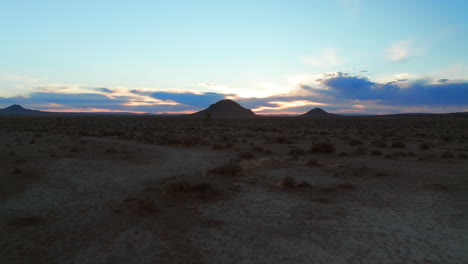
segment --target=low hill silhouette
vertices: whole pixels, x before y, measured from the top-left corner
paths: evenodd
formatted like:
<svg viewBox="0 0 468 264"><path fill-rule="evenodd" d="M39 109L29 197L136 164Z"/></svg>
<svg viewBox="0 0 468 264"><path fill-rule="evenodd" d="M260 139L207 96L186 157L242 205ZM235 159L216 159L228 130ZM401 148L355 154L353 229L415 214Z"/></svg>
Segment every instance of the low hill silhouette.
<svg viewBox="0 0 468 264"><path fill-rule="evenodd" d="M336 116L335 114L331 114L327 112L320 108L315 108L302 115L300 116L303 117L321 117Z"/></svg>
<svg viewBox="0 0 468 264"><path fill-rule="evenodd" d="M236 102L228 99L224 99L226 100L221 100L216 103L211 105L206 109L192 114L192 116L201 117L205 117L206 113L210 113L212 118L247 118L256 117L256 115L250 110L243 107Z"/></svg>
<svg viewBox="0 0 468 264"><path fill-rule="evenodd" d="M21 106L22 105L15 104L13 105L12 105L3 109L0 109L0 115L38 115L49 114L46 112L44 112L36 110L26 109Z"/></svg>

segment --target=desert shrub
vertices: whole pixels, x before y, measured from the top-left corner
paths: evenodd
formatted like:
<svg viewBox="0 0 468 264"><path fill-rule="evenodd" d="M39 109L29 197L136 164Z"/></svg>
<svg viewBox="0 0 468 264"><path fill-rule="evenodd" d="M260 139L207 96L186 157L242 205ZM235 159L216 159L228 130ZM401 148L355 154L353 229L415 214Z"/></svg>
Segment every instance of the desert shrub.
<svg viewBox="0 0 468 264"><path fill-rule="evenodd" d="M320 166L320 164L318 160L314 159L309 159L311 160L307 161L306 165L311 166Z"/></svg>
<svg viewBox="0 0 468 264"><path fill-rule="evenodd" d="M186 138L188 139L184 139L182 142L182 145L185 147L191 147L197 145L197 140L192 138Z"/></svg>
<svg viewBox="0 0 468 264"><path fill-rule="evenodd" d="M305 181L300 181L302 182L298 183L296 187L301 188L313 187L311 184Z"/></svg>
<svg viewBox="0 0 468 264"><path fill-rule="evenodd" d="M221 144L213 144L212 149L215 150L223 150L225 147Z"/></svg>
<svg viewBox="0 0 468 264"><path fill-rule="evenodd" d="M168 194L172 194L189 193L192 188L193 187L191 183L185 180L180 180L172 182L171 182L167 184L166 189L166 190Z"/></svg>
<svg viewBox="0 0 468 264"><path fill-rule="evenodd" d="M359 155L366 155L367 153L367 149L362 147L358 147L354 152L354 154Z"/></svg>
<svg viewBox="0 0 468 264"><path fill-rule="evenodd" d="M290 142L287 137L283 136L280 136L275 138L275 142L281 144L289 144Z"/></svg>
<svg viewBox="0 0 468 264"><path fill-rule="evenodd" d="M387 145L385 142L377 140L373 141L369 144L376 147L384 148L388 146Z"/></svg>
<svg viewBox="0 0 468 264"><path fill-rule="evenodd" d="M426 143L422 143L419 145L419 149L422 150L428 150L429 149L429 145Z"/></svg>
<svg viewBox="0 0 468 264"><path fill-rule="evenodd" d="M221 193L218 189L214 188L211 184L207 183L200 183L195 185L185 180L181 180L173 182L166 185L166 192L171 195L175 196L180 195L197 195L203 199L209 199L213 198L217 196Z"/></svg>
<svg viewBox="0 0 468 264"><path fill-rule="evenodd" d="M392 148L405 148L406 146L406 144L400 141L394 141L396 142L392 142Z"/></svg>
<svg viewBox="0 0 468 264"><path fill-rule="evenodd" d="M241 166L235 163L226 163L226 164L216 167L210 170L209 173L215 174L222 175L232 176L241 175L243 170Z"/></svg>
<svg viewBox="0 0 468 264"><path fill-rule="evenodd" d="M333 143L327 142L318 142L320 143L313 144L311 148L310 147L310 152L325 153L331 153L335 152L335 146Z"/></svg>
<svg viewBox="0 0 468 264"><path fill-rule="evenodd" d="M258 152L263 152L265 149L261 146L253 146L251 149L251 151Z"/></svg>
<svg viewBox="0 0 468 264"><path fill-rule="evenodd" d="M293 155L302 155L306 154L306 151L302 148L297 147L292 149L288 152L288 154Z"/></svg>
<svg viewBox="0 0 468 264"><path fill-rule="evenodd" d="M372 150L371 153L372 155L377 156L382 156L383 154L384 153L380 150L379 150L375 149L377 150Z"/></svg>
<svg viewBox="0 0 468 264"><path fill-rule="evenodd" d="M117 152L119 151L114 148L109 148L105 150L104 153L110 154L119 153Z"/></svg>
<svg viewBox="0 0 468 264"><path fill-rule="evenodd" d="M345 152L341 152L337 155L340 156L344 157L349 155L349 154Z"/></svg>
<svg viewBox="0 0 468 264"><path fill-rule="evenodd" d="M468 159L468 155L467 155L464 153L459 153L458 155L458 159Z"/></svg>
<svg viewBox="0 0 468 264"><path fill-rule="evenodd" d="M316 202L323 203L330 203L333 201L329 198L325 197L319 197L313 200Z"/></svg>
<svg viewBox="0 0 468 264"><path fill-rule="evenodd" d="M449 151L446 151L441 154L441 158L446 159L453 159L454 157L453 153Z"/></svg>
<svg viewBox="0 0 468 264"><path fill-rule="evenodd" d="M194 192L198 194L201 198L206 200L214 198L217 196L219 196L221 193L219 189L217 189L212 185L208 183L199 183L201 184L194 185L191 190L192 194Z"/></svg>
<svg viewBox="0 0 468 264"><path fill-rule="evenodd" d="M255 155L253 153L245 151L241 152L237 155L240 157L244 159L254 159L255 157Z"/></svg>
<svg viewBox="0 0 468 264"><path fill-rule="evenodd" d="M272 150L268 149L266 149L262 152L265 154L272 154L273 153Z"/></svg>
<svg viewBox="0 0 468 264"><path fill-rule="evenodd" d="M349 142L349 145L354 146L361 145L364 143L360 141L355 139L351 139Z"/></svg>
<svg viewBox="0 0 468 264"><path fill-rule="evenodd" d="M338 188L342 189L355 190L356 188L353 184L349 183L342 183L338 185Z"/></svg>
<svg viewBox="0 0 468 264"><path fill-rule="evenodd" d="M146 199L142 199L138 200L137 214L138 213L142 214L145 213L153 213L158 211L158 208L154 202L154 201L149 198L144 198Z"/></svg>
<svg viewBox="0 0 468 264"><path fill-rule="evenodd" d="M283 178L280 183L280 186L284 188L295 188L297 186L297 182L294 178L290 176L287 176Z"/></svg>

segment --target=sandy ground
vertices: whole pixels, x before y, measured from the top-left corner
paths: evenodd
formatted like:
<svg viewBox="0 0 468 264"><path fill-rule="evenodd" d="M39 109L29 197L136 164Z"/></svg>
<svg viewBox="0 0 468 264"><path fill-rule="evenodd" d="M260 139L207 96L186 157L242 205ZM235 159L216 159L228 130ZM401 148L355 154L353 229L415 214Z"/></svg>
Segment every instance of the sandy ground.
<svg viewBox="0 0 468 264"><path fill-rule="evenodd" d="M468 261L466 218L468 164L467 160L406 158L394 159L365 155L338 155L307 153L294 157L286 152L299 144L269 144L272 154L258 154L252 159L238 158L239 151L231 149L214 150L209 146L166 146L113 137L72 136L53 133L43 133L39 136L33 132L3 130L0 139L0 263L464 263ZM182 180L195 184L207 183L218 192L207 197L195 192L176 192L167 186ZM210 170L227 162L235 162L243 169L239 174L223 175ZM286 177L292 177L297 184L288 187L280 182ZM317 160L313 165L307 164L310 159Z"/></svg>

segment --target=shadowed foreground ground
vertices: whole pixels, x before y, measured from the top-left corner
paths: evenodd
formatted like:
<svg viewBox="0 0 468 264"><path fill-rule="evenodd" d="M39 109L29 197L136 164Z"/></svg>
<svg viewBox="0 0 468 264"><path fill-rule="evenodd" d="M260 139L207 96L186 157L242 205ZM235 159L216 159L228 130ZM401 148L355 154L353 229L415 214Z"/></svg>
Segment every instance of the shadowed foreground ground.
<svg viewBox="0 0 468 264"><path fill-rule="evenodd" d="M281 119L267 119L259 121L214 121L206 124L198 120L133 118L135 117L83 118L3 119L1 123L0 184L0 263L465 263L468 259L466 248L466 202L468 166L468 128L465 120L356 119L289 121Z"/></svg>

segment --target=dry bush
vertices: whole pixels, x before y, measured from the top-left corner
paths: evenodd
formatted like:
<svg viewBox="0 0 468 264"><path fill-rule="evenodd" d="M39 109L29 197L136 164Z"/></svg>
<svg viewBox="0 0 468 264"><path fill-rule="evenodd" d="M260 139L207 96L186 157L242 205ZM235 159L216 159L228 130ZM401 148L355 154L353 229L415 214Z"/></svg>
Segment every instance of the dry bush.
<svg viewBox="0 0 468 264"><path fill-rule="evenodd" d="M288 152L288 154L293 155L305 155L306 153L306 151L302 148L296 147L292 149Z"/></svg>
<svg viewBox="0 0 468 264"><path fill-rule="evenodd" d="M297 187L297 182L293 177L289 176L286 176L281 180L280 185L283 188L293 188Z"/></svg>
<svg viewBox="0 0 468 264"><path fill-rule="evenodd" d="M225 147L221 144L213 144L212 149L215 150L223 150Z"/></svg>
<svg viewBox="0 0 468 264"><path fill-rule="evenodd" d="M392 142L392 148L405 148L406 146L407 145L403 142L399 141L394 141L396 142Z"/></svg>
<svg viewBox="0 0 468 264"><path fill-rule="evenodd" d="M323 203L330 203L333 201L329 198L325 197L319 197L313 200L316 202Z"/></svg>
<svg viewBox="0 0 468 264"><path fill-rule="evenodd" d="M201 198L207 200L212 199L220 195L221 193L221 191L212 185L208 183L199 183L201 184L194 185L191 190L192 192L196 192Z"/></svg>
<svg viewBox="0 0 468 264"><path fill-rule="evenodd" d="M467 155L464 153L459 153L458 156L459 159L468 159L468 155Z"/></svg>
<svg viewBox="0 0 468 264"><path fill-rule="evenodd" d="M331 153L335 152L335 146L333 143L327 142L318 142L320 143L313 144L309 151L311 152L322 153Z"/></svg>
<svg viewBox="0 0 468 264"><path fill-rule="evenodd" d="M366 155L367 153L367 149L362 147L358 147L354 152L354 154L359 155Z"/></svg>
<svg viewBox="0 0 468 264"><path fill-rule="evenodd" d="M251 151L256 152L263 152L265 150L264 147L260 146L253 146L251 149Z"/></svg>
<svg viewBox="0 0 468 264"><path fill-rule="evenodd" d="M154 202L154 201L147 197L147 198L142 199L138 200L138 202L137 213L141 214L148 213L154 213L158 211L159 210L157 206Z"/></svg>
<svg viewBox="0 0 468 264"><path fill-rule="evenodd" d="M338 188L342 189L353 190L357 189L353 184L349 183L341 183L343 184L339 184L338 187Z"/></svg>
<svg viewBox="0 0 468 264"><path fill-rule="evenodd" d="M305 181L302 181L295 186L299 188L313 187L311 184Z"/></svg>
<svg viewBox="0 0 468 264"><path fill-rule="evenodd" d="M292 143L288 140L288 138L284 136L280 136L275 138L275 142L281 144L288 144Z"/></svg>
<svg viewBox="0 0 468 264"><path fill-rule="evenodd" d="M174 195L184 193L189 193L193 187L191 183L185 180L179 180L177 181L171 182L166 185L166 190L168 194Z"/></svg>
<svg viewBox="0 0 468 264"><path fill-rule="evenodd" d="M254 159L255 157L255 155L254 154L250 152L247 152L243 151L245 152L241 152L237 155L240 157L244 159Z"/></svg>
<svg viewBox="0 0 468 264"><path fill-rule="evenodd" d="M314 159L309 159L311 160L307 161L306 165L311 166L320 166L320 164L318 160Z"/></svg>
<svg viewBox="0 0 468 264"><path fill-rule="evenodd" d="M352 146L362 145L364 143L360 141L355 139L351 139L349 142L349 145Z"/></svg>
<svg viewBox="0 0 468 264"><path fill-rule="evenodd" d="M229 176L234 176L241 175L243 171L242 167L238 164L234 163L230 162L232 163L227 163L223 165L216 167L210 170L209 169L209 173L214 174Z"/></svg>
<svg viewBox="0 0 468 264"><path fill-rule="evenodd" d="M119 151L114 148L109 148L105 150L104 153L111 154L112 154L119 153L117 152Z"/></svg>
<svg viewBox="0 0 468 264"><path fill-rule="evenodd" d="M167 185L166 188L167 193L174 196L183 195L196 195L203 199L208 200L220 195L222 193L217 189L210 184L206 183L193 184L185 180L180 180L178 181L172 182Z"/></svg>
<svg viewBox="0 0 468 264"><path fill-rule="evenodd" d="M441 154L441 158L446 159L453 159L455 157L452 152L448 151L446 151Z"/></svg>
<svg viewBox="0 0 468 264"><path fill-rule="evenodd" d="M419 145L419 149L422 150L428 150L429 149L429 145L426 143L422 143Z"/></svg>
<svg viewBox="0 0 468 264"><path fill-rule="evenodd" d="M372 155L377 156L382 156L383 154L384 153L380 150L379 150L375 149L377 150L372 150L371 153Z"/></svg>

